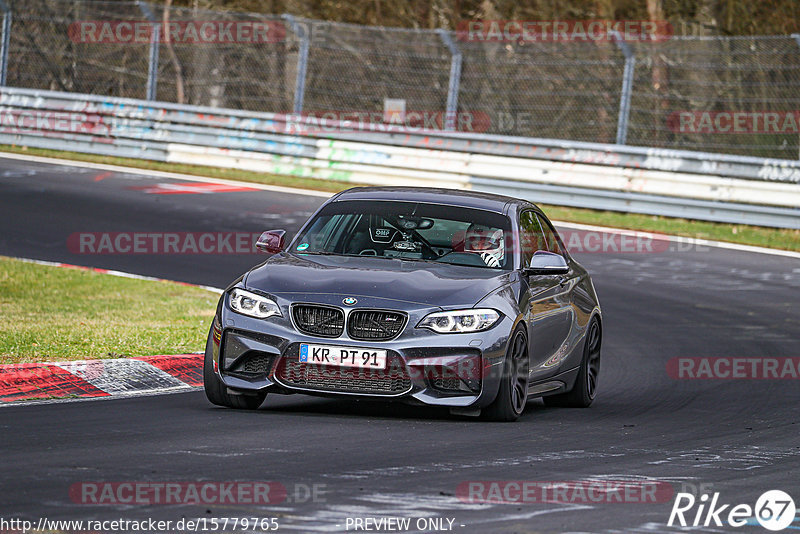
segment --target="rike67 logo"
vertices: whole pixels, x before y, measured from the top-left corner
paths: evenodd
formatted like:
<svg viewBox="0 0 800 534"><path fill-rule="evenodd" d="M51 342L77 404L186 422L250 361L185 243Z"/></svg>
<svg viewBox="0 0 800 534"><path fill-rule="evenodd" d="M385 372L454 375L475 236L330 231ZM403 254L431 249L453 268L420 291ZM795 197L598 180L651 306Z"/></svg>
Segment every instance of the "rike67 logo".
<svg viewBox="0 0 800 534"><path fill-rule="evenodd" d="M771 490L762 494L757 500L754 507L747 504L723 504L719 502L720 493L716 491L710 499L708 494L703 494L698 499L690 493L678 493L669 517L668 526L695 527L703 526L708 527L714 525L720 527L725 525L736 528L748 525L759 525L770 531L780 531L790 526L795 519L796 509L794 501L790 495L780 490Z"/></svg>

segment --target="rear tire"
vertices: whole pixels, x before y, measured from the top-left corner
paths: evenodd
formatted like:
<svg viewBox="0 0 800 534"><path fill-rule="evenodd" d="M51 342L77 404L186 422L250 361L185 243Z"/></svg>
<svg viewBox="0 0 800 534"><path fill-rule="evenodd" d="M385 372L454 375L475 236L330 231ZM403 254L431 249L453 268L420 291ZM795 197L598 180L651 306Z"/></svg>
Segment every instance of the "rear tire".
<svg viewBox="0 0 800 534"><path fill-rule="evenodd" d="M204 382L204 390L209 401L215 405L238 409L244 409L253 410L258 408L263 402L266 397L267 393L259 393L244 395L232 395L227 392L227 387L221 380L214 370L213 363L213 351L212 347L213 329L212 325L207 341L204 360L203 374Z"/></svg>
<svg viewBox="0 0 800 534"><path fill-rule="evenodd" d="M523 412L527 401L528 375L530 367L526 334L524 328L520 325L515 330L510 341L503 368L503 374L497 396L493 402L488 407L483 409L482 416L490 421L507 422L512 422L517 420Z"/></svg>
<svg viewBox="0 0 800 534"><path fill-rule="evenodd" d="M591 405L596 395L600 363L600 355L602 336L602 330L598 318L593 318L587 327L583 358L582 359L579 372L572 390L566 393L549 396L545 396L543 400L546 406L585 408Z"/></svg>

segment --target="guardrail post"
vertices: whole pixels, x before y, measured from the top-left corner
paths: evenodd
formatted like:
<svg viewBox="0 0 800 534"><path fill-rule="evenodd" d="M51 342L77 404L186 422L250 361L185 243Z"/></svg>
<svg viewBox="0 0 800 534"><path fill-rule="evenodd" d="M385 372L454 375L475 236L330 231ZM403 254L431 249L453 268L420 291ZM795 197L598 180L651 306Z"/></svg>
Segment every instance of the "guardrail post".
<svg viewBox="0 0 800 534"><path fill-rule="evenodd" d="M158 70L160 35L161 24L157 22L148 4L137 0L137 4L143 14L150 22L152 27L152 31L150 37L150 43L148 65L148 73L146 89L146 100L156 101Z"/></svg>
<svg viewBox="0 0 800 534"><path fill-rule="evenodd" d="M2 35L0 35L0 86L5 86L6 84L8 60L8 55L12 17L12 13L5 1L0 0L0 9L3 13L2 18L2 25L0 29Z"/></svg>
<svg viewBox="0 0 800 534"><path fill-rule="evenodd" d="M444 124L445 130L451 131L456 129L456 121L461 72L462 58L462 54L447 30L439 28L437 32L445 45L449 50L451 54L451 60L448 91L446 103L446 114Z"/></svg>
<svg viewBox="0 0 800 534"><path fill-rule="evenodd" d="M629 45L622 38L618 32L612 31L610 34L615 43L625 56L621 94L616 137L616 144L621 145L626 144L630 110L630 103L632 94L633 78L636 59Z"/></svg>
<svg viewBox="0 0 800 534"><path fill-rule="evenodd" d="M295 18L289 14L281 15L289 24L293 33L300 39L294 98L293 107L293 113L298 114L302 113L303 108L307 66L310 46L310 37L305 26L297 23Z"/></svg>

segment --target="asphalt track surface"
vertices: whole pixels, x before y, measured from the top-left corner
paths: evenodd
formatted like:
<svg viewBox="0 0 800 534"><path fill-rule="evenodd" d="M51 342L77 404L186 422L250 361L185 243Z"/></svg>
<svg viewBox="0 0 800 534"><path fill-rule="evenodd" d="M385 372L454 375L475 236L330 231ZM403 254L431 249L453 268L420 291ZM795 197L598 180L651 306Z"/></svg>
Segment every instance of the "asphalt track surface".
<svg viewBox="0 0 800 534"><path fill-rule="evenodd" d="M343 532L348 517L441 517L454 519L453 532L678 532L666 524L673 503L571 503L479 504L460 501L456 488L464 481L488 480L561 481L650 478L671 483L676 491L696 487L720 493L720 502L753 504L766 489L787 490L800 506L800 397L797 380L674 380L665 372L668 359L685 356L798 357L800 266L798 259L710 248L642 254L582 254L577 257L592 272L604 312L605 327L599 397L590 409L547 408L533 400L517 424L486 423L430 409L300 396L270 396L258 412L242 412L212 407L201 392L123 399L0 408L0 517L31 519L171 519L206 517L279 517L281 532ZM293 231L323 199L268 191L159 195L132 188L180 181L0 158L0 254L94 266L222 287L260 259L252 255L98 255L74 253L66 244L74 232L260 231L280 227ZM289 490L289 499L277 505L92 505L72 501L68 488L84 481L181 482L185 481L278 481ZM758 526L726 527L697 528L713 532L767 532ZM304 488L317 484L317 499L306 500Z"/></svg>

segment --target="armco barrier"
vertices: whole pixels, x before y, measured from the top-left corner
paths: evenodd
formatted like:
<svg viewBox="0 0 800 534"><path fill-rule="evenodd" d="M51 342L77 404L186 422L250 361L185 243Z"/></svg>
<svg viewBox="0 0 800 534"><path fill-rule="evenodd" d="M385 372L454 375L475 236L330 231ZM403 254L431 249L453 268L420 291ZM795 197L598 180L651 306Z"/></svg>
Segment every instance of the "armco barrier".
<svg viewBox="0 0 800 534"><path fill-rule="evenodd" d="M127 99L5 87L0 89L0 143L174 162L207 165L364 184L432 186L490 191L526 198L536 202L777 227L800 228L800 162L563 141L458 133L388 129L381 125L368 125L356 131L352 125L289 115L247 112Z"/></svg>

